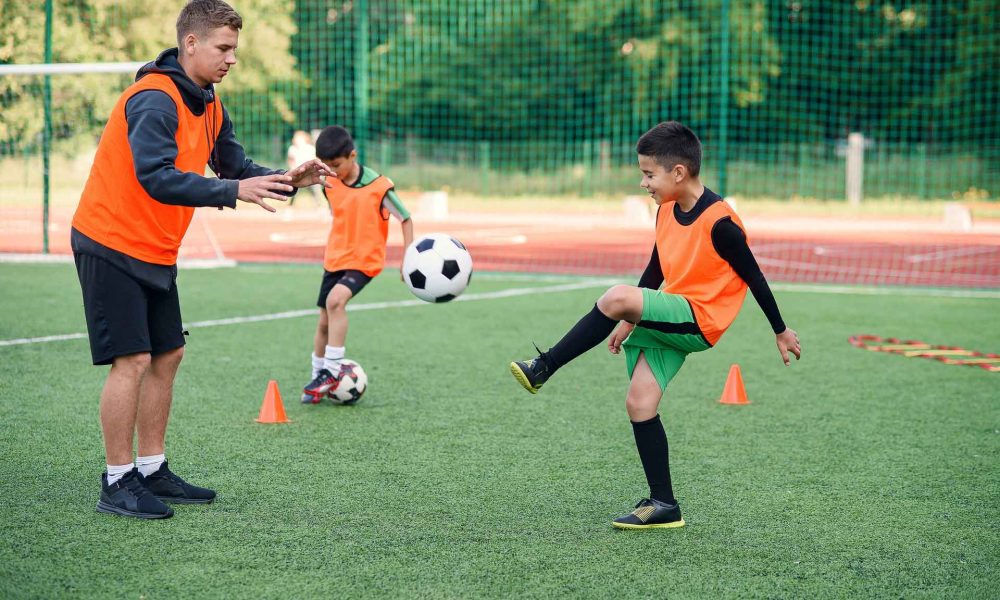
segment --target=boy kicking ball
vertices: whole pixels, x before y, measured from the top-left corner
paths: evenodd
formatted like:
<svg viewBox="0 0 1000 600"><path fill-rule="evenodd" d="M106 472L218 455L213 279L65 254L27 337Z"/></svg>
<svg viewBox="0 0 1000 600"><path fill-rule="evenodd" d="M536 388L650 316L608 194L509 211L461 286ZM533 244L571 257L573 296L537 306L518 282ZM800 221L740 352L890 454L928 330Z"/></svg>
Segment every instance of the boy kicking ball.
<svg viewBox="0 0 1000 600"><path fill-rule="evenodd" d="M722 198L704 186L699 179L702 153L701 142L691 130L678 122L664 122L647 131L637 142L638 163L642 176L641 186L657 203L656 240L648 266L636 286L616 285L603 294L592 309L554 346L531 360L511 362L511 372L523 387L533 394L560 368L607 338L612 355L624 349L630 382L625 405L649 488L649 497L640 501L632 512L614 520L612 526L622 529L675 528L685 525L670 477L667 439L657 410L664 391L689 354L711 348L734 321L749 289L767 317L776 336L777 349L787 367L792 353L799 360L802 351L796 332L785 326L770 288L748 246L741 220Z"/></svg>

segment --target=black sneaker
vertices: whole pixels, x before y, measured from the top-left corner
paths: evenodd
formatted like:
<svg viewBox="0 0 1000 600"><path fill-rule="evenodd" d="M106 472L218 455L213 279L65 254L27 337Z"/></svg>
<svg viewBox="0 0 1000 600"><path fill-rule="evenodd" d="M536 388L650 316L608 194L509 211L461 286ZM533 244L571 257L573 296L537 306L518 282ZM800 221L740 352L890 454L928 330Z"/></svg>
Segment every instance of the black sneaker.
<svg viewBox="0 0 1000 600"><path fill-rule="evenodd" d="M551 373L544 359L540 355L533 359L525 361L515 361L510 364L510 369L515 378L525 389L533 394L536 394L549 377Z"/></svg>
<svg viewBox="0 0 1000 600"><path fill-rule="evenodd" d="M97 512L147 519L161 519L173 516L173 510L158 499L145 487L137 469L133 469L110 486L107 482L107 473L102 473L102 488L99 501L96 507Z"/></svg>
<svg viewBox="0 0 1000 600"><path fill-rule="evenodd" d="M636 505L635 510L631 513L615 519L612 524L615 528L624 529L675 528L683 527L685 523L681 516L681 512L678 504L670 504L654 499L644 499Z"/></svg>
<svg viewBox="0 0 1000 600"><path fill-rule="evenodd" d="M325 368L320 370L316 377L309 384L304 387L303 391L302 402L316 404L320 403L325 395L329 392L335 390L340 381L339 374L335 375Z"/></svg>
<svg viewBox="0 0 1000 600"><path fill-rule="evenodd" d="M165 460L156 471L142 478L144 484L148 490L154 494L157 499L162 501L183 504L201 504L212 503L217 493L213 490L189 484L180 477L170 471Z"/></svg>

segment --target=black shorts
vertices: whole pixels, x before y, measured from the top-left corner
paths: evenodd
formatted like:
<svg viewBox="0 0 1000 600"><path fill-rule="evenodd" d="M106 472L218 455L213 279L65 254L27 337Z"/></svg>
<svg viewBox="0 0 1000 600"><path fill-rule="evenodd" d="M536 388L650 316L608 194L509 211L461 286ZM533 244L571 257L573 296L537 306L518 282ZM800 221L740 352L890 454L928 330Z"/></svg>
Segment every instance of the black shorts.
<svg viewBox="0 0 1000 600"><path fill-rule="evenodd" d="M107 261L89 254L73 254L83 294L84 307L93 361L95 365L111 364L114 358L125 355L146 352L155 355L184 346L185 342L176 281L165 291L147 287Z"/></svg>
<svg viewBox="0 0 1000 600"><path fill-rule="evenodd" d="M317 306L325 309L327 297L335 284L340 284L346 286L351 290L352 296L356 296L372 279L372 278L357 270L341 270L333 272L324 271Z"/></svg>

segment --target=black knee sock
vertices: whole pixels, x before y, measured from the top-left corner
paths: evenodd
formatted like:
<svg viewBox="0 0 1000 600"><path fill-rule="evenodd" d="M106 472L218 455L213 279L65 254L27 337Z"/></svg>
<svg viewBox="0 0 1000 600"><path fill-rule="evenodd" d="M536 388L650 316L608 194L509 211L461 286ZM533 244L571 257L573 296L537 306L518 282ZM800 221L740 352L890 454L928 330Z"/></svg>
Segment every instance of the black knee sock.
<svg viewBox="0 0 1000 600"><path fill-rule="evenodd" d="M676 503L673 493L669 468L668 441L658 414L651 419L640 422L631 422L637 447L650 489L651 498L672 504Z"/></svg>
<svg viewBox="0 0 1000 600"><path fill-rule="evenodd" d="M603 314L596 305L589 313L579 320L561 340L547 352L542 353L542 357L552 373L585 352L598 345L610 335L618 321L609 318Z"/></svg>

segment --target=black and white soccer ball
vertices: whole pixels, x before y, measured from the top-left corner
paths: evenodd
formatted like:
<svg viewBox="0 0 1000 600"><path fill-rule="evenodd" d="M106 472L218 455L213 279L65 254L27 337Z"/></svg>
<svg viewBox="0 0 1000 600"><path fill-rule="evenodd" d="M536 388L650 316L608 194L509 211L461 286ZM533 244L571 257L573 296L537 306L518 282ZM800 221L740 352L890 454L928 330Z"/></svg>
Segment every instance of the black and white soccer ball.
<svg viewBox="0 0 1000 600"><path fill-rule="evenodd" d="M352 405L357 403L366 391L368 383L367 375L357 362L345 359L340 362L340 380L336 388L328 392L328 397L335 405Z"/></svg>
<svg viewBox="0 0 1000 600"><path fill-rule="evenodd" d="M451 301L458 296L467 288L473 272L471 256L465 246L458 240L446 234L435 233L424 236L416 240L406 249L403 259L403 274L405 282L413 294L424 301L438 303Z"/></svg>

